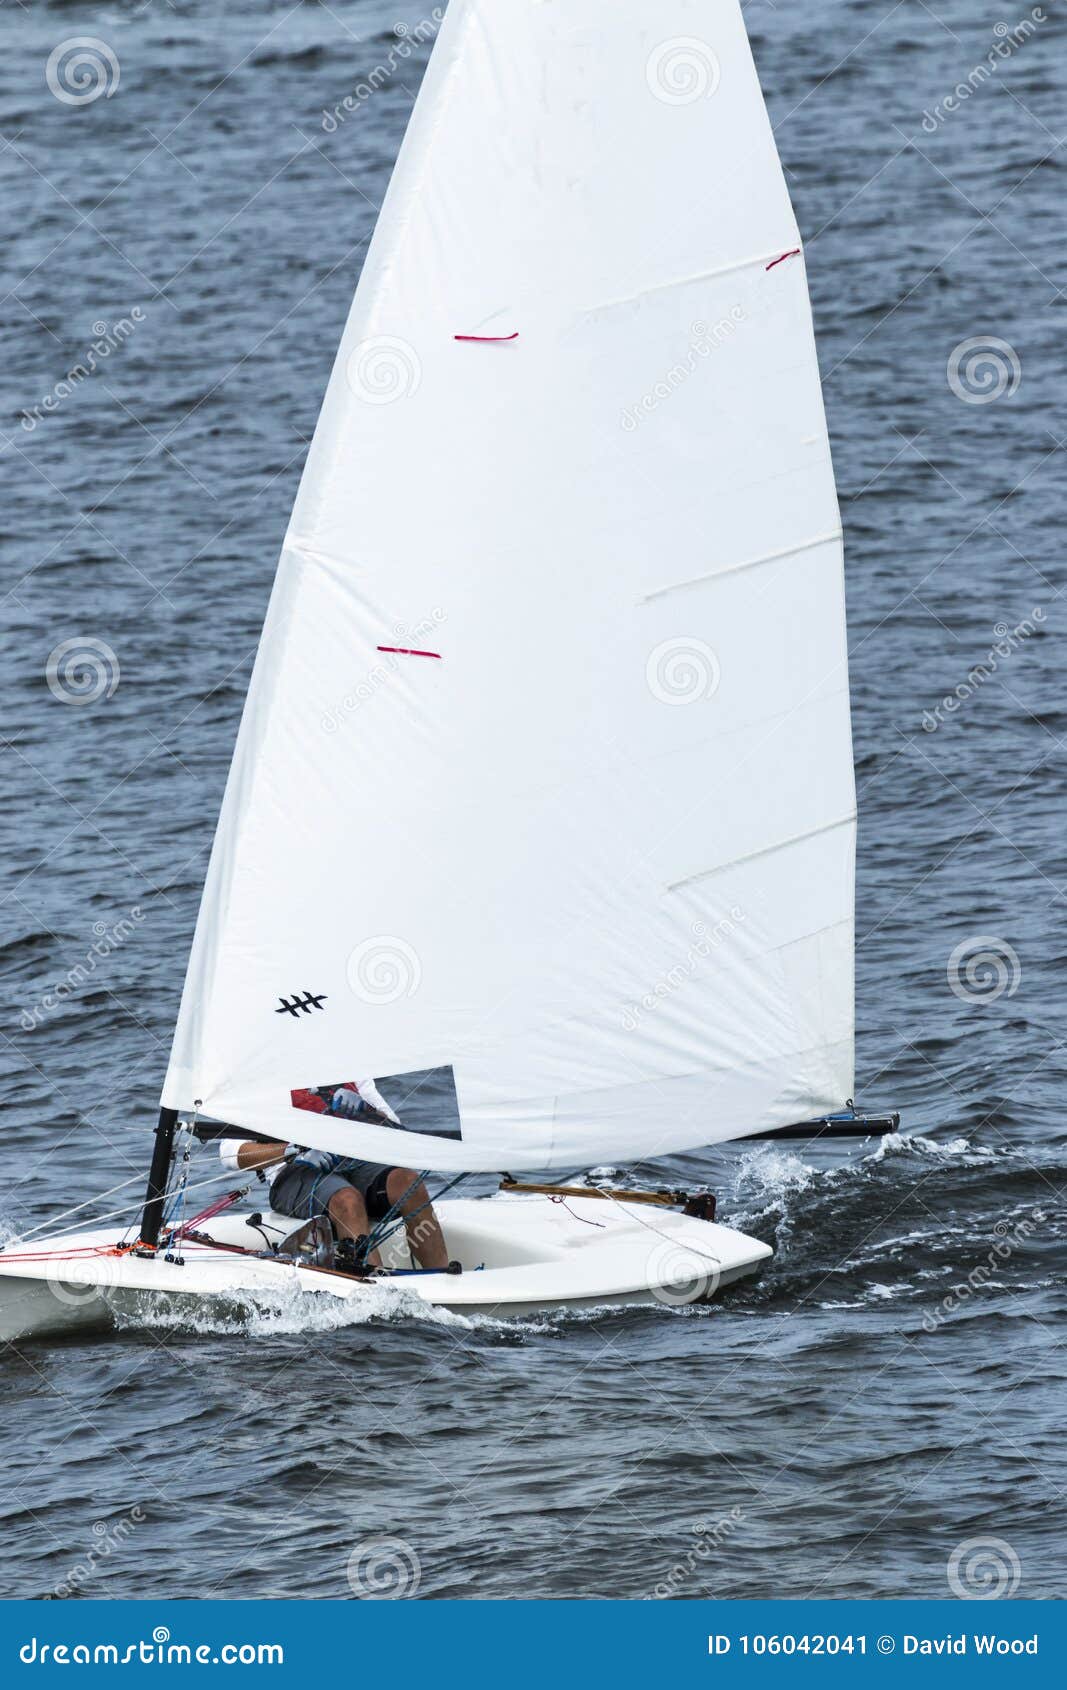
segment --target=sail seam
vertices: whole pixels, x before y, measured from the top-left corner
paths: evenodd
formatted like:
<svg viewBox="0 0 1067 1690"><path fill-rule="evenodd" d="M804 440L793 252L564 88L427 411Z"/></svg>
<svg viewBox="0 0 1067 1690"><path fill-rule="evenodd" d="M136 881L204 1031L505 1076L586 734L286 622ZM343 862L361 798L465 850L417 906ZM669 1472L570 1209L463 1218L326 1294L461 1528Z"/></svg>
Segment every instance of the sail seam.
<svg viewBox="0 0 1067 1690"><path fill-rule="evenodd" d="M688 1068L666 1075L649 1075L611 1088L593 1087L587 1090L557 1094L552 1097L552 1147L554 1151L556 1140L555 1130L560 1103L568 1110L581 1106L582 1100L599 1097L619 1091L661 1086L672 1081L696 1079L706 1075L760 1072L766 1071L767 1064L752 1058L737 1066L728 1059L721 1061L709 1060L694 1068ZM851 1034L800 1045L786 1053L793 1061L839 1048L850 1041ZM507 1099L506 1108L511 1112L541 1106L547 1099ZM549 1159L538 1165L547 1168L553 1165ZM705 1144L713 1144L724 1140L706 1140ZM425 1140L431 1136L419 1134Z"/></svg>
<svg viewBox="0 0 1067 1690"><path fill-rule="evenodd" d="M780 245L765 252L705 271L663 282L641 290L634 294L602 302L594 306L584 308L580 315L587 316L634 303L650 295L692 285L762 265L767 265L769 260L779 261L784 256L792 257L801 254L799 248L785 254Z"/></svg>
<svg viewBox="0 0 1067 1690"><path fill-rule="evenodd" d="M647 604L667 594L763 565L770 562L784 559L838 540L843 538L843 530L839 527L827 533L775 551L688 579L655 589L638 600L638 604Z"/></svg>
<svg viewBox="0 0 1067 1690"><path fill-rule="evenodd" d="M782 941L772 946L768 954L778 954L794 946L822 936L835 931L840 928L852 928L855 924L855 915L851 914L837 920Z"/></svg>
<svg viewBox="0 0 1067 1690"><path fill-rule="evenodd" d="M755 851L743 855L724 863L699 871L667 885L666 890L671 892L729 869L763 857L796 844L812 839L854 823L858 817L854 808L851 812L832 821Z"/></svg>

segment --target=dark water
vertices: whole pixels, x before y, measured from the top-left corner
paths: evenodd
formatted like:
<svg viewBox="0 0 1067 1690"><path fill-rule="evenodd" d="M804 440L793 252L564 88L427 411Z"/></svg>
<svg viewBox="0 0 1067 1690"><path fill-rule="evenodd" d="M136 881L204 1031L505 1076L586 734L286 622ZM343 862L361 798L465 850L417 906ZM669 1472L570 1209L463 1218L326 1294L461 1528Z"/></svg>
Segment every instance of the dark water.
<svg viewBox="0 0 1067 1690"><path fill-rule="evenodd" d="M403 1320L306 1331L266 1318L239 1336L142 1325L108 1338L8 1348L0 1384L0 1590L6 1595L349 1596L348 1557L379 1536L402 1538L401 1569L421 1566L420 1596L945 1596L952 1552L991 1537L987 1572L1025 1597L1062 1596L1064 1120L1064 883L1062 419L1067 241L1062 225L1065 20L1045 21L942 119L935 108L1005 39L964 0L927 6L782 1L747 9L807 247L846 528L861 830L858 1095L902 1110L909 1141L833 1155L737 1148L637 1172L711 1179L732 1218L777 1246L763 1281L707 1311L632 1313L519 1327ZM142 1171L214 819L280 539L362 254L426 54L419 50L331 134L320 119L387 57L399 5L152 2L144 5L6 7L0 73L6 310L3 317L4 887L0 1205L15 1226ZM48 53L79 34L104 39L122 66L113 97L71 107L45 85ZM114 695L75 708L51 695L43 674L54 647L77 637L107 642L122 672ZM993 336L1005 391L978 404L958 397L946 373L954 348ZM115 345L50 411L42 403L101 334ZM98 940L104 952L65 998L54 991ZM957 1583L978 1577L971 1547L955 1558Z"/></svg>

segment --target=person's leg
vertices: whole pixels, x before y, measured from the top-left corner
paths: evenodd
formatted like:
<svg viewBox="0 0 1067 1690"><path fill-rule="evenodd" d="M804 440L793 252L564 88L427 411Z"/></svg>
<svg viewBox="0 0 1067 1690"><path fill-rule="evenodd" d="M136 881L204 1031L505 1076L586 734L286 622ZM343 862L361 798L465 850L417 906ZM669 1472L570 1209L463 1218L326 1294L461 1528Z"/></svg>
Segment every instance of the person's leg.
<svg viewBox="0 0 1067 1690"><path fill-rule="evenodd" d="M386 1188L390 1204L400 1204L399 1212L404 1216L408 1240L414 1255L423 1268L442 1269L448 1266L448 1254L441 1229L424 1185L413 1170L404 1168L392 1168L386 1178Z"/></svg>
<svg viewBox="0 0 1067 1690"><path fill-rule="evenodd" d="M328 1204L328 1212L340 1236L354 1239L370 1234L371 1228L366 1202L362 1193L346 1181L331 1194ZM374 1267L381 1266L377 1250L367 1255L367 1265Z"/></svg>
<svg viewBox="0 0 1067 1690"><path fill-rule="evenodd" d="M323 1226L335 1234L346 1234L345 1220L351 1228L351 1237L369 1232L366 1208L360 1193L352 1188L345 1176L334 1172L323 1172L306 1163L296 1162L285 1167L270 1188L270 1207L276 1214L288 1216L305 1223L283 1240L286 1252L303 1254L320 1239L316 1228ZM344 1218L339 1225L335 1203L339 1198ZM355 1206L348 1201L354 1195L357 1200Z"/></svg>

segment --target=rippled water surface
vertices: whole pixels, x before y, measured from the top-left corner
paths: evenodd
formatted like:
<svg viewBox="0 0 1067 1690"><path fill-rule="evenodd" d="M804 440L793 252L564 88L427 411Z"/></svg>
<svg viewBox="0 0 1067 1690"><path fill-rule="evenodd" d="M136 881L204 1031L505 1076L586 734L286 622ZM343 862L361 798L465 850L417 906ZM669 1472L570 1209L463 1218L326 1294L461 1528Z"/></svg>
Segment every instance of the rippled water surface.
<svg viewBox="0 0 1067 1690"><path fill-rule="evenodd" d="M349 1325L292 1306L186 1327L143 1312L115 1334L7 1348L0 1374L0 1589L4 1595L348 1596L351 1552L382 1536L404 1540L394 1575L423 1596L941 1596L980 1573L1031 1598L1063 1595L1064 923L1062 388L1067 252L1062 225L1065 25L1057 15L1017 45L975 5L780 0L747 13L806 244L846 531L860 828L858 1096L903 1111L903 1137L835 1152L742 1146L629 1171L635 1179L709 1179L730 1218L776 1246L764 1277L709 1308L503 1324L417 1318L392 1301ZM366 243L426 57L418 48L332 132L321 117L387 60L404 4L150 3L8 8L0 67L0 169L8 218L3 329L4 746L0 1214L20 1228L143 1169L208 848L280 539ZM113 695L73 708L45 685L47 656L65 639L106 640L122 670ZM111 97L70 105L50 92L44 69L54 47L78 34L105 41L122 70ZM100 336L115 341L95 374L56 388ZM98 940L106 953L56 996Z"/></svg>

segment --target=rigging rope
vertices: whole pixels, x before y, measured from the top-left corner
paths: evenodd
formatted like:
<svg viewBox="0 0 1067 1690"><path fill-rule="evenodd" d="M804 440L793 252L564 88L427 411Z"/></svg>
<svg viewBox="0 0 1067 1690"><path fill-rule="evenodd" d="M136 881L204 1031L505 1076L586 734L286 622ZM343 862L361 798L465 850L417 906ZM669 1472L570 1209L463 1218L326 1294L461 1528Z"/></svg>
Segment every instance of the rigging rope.
<svg viewBox="0 0 1067 1690"><path fill-rule="evenodd" d="M401 1215L383 1232L389 1213L369 1234L366 1255L379 1248L402 1227L406 1227L418 1215L438 1201L466 1177L466 1172L461 1172L448 1181L435 1196L428 1195L426 1201L409 1214ZM430 1170L420 1175L399 1201L403 1202L419 1182L427 1177Z"/></svg>
<svg viewBox="0 0 1067 1690"><path fill-rule="evenodd" d="M198 1225L222 1212L248 1194L252 1187L250 1183L243 1187L229 1191L192 1217L187 1221L182 1222L180 1232L182 1238L192 1235L193 1231Z"/></svg>
<svg viewBox="0 0 1067 1690"><path fill-rule="evenodd" d="M550 1202L561 1206L575 1219L592 1226L601 1229L605 1229L605 1223L597 1222L576 1214L569 1206L565 1198L559 1195L550 1195Z"/></svg>
<svg viewBox="0 0 1067 1690"><path fill-rule="evenodd" d="M184 1136L180 1170L176 1189L164 1214L160 1229L161 1234L174 1215L178 1217L177 1224L171 1226L169 1238L166 1247L168 1251L174 1249L176 1241L180 1249L181 1226L184 1215L185 1199L192 1142L194 1142L194 1130L197 1117L195 1111L192 1122L185 1123L183 1128Z"/></svg>
<svg viewBox="0 0 1067 1690"><path fill-rule="evenodd" d="M251 1185L227 1193L219 1200L187 1221L183 1219L186 1195L232 1179L232 1170L225 1170L189 1183L187 1165L194 1136L191 1123L182 1123L190 1135L183 1157L183 1174L178 1188L171 1198L165 1222L169 1231L166 1248L173 1248L195 1226L247 1195ZM68 1252L43 1251L25 1252L19 1247L57 1221L61 1221L132 1185L141 1183L141 1176L134 1176L37 1225L0 1248L0 1252L19 1260L73 1259L74 1255L93 1255L112 1252L117 1246L105 1245L79 1246ZM432 1170L423 1170L368 1234L366 1253L370 1254L467 1177L464 1171L450 1179L435 1196L430 1196L408 1215L400 1214L400 1207ZM139 1204L127 1205L86 1219L96 1227L128 1215L131 1207L140 1208ZM77 1236L83 1226L55 1230L36 1240L42 1246ZM352 1166L359 1158L345 1158L336 1171L343 1172L345 1165ZM170 1216L179 1211L178 1224L169 1226ZM126 1232L135 1223L127 1221Z"/></svg>
<svg viewBox="0 0 1067 1690"><path fill-rule="evenodd" d="M190 1193L204 1187L232 1180L232 1170L223 1170L218 1173L188 1185L186 1190ZM91 1218L95 1224L100 1224L129 1214L130 1204L101 1215ZM78 1234L79 1228L69 1228L62 1231L49 1234L38 1242L43 1243ZM66 1216L113 1193L104 1192L76 1206L73 1210L67 1211L55 1219L62 1219ZM12 1251L24 1240L21 1235L3 1248ZM124 1185L142 1183L142 1177L121 1183ZM45 1222L30 1231L39 1232L43 1226L48 1226L51 1222ZM122 1189L122 1185L112 1188L112 1192ZM128 1222L126 1230L133 1224ZM24 1237L28 1238L31 1234L27 1233ZM139 1202L135 1207L140 1208Z"/></svg>
<svg viewBox="0 0 1067 1690"><path fill-rule="evenodd" d="M56 1222L61 1221L78 1212L130 1185L143 1185L145 1175L139 1174L101 1193L95 1195L49 1219L28 1229L26 1233L19 1235L17 1242L26 1241ZM120 1210L113 1213L120 1214L125 1210Z"/></svg>
<svg viewBox="0 0 1067 1690"><path fill-rule="evenodd" d="M367 1256L391 1235L388 1224L395 1219L405 1203L421 1183L429 1176L430 1170L424 1170L417 1174L402 1196L392 1203L383 1216L372 1227L368 1237L366 1252Z"/></svg>
<svg viewBox="0 0 1067 1690"><path fill-rule="evenodd" d="M674 1246L701 1256L706 1260L721 1268L722 1264L721 1258L700 1249L686 1238L682 1238L665 1233L651 1223L647 1221L637 1212L623 1210L630 1219L636 1220L643 1226ZM624 1208L622 1203L608 1188L604 1188L607 1196L619 1207Z"/></svg>

